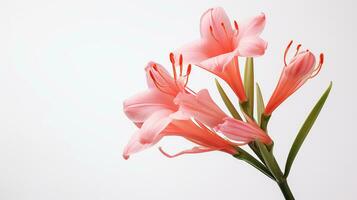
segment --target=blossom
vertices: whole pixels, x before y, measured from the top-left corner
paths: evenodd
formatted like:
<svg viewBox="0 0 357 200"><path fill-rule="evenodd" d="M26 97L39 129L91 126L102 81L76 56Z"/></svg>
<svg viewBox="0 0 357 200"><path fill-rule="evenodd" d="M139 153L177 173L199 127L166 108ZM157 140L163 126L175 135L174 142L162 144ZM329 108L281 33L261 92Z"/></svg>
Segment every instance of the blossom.
<svg viewBox="0 0 357 200"><path fill-rule="evenodd" d="M248 123L235 119L228 117L226 118L225 118L223 123L220 124L214 128L215 131L223 133L224 135L233 140L241 142L242 144L246 144L251 142L255 140L259 140L264 143L266 144L270 144L272 143L272 139L252 120L249 120Z"/></svg>
<svg viewBox="0 0 357 200"><path fill-rule="evenodd" d="M316 60L314 54L308 50L303 51L299 52L301 45L298 45L296 52L291 60L287 65L286 58L289 49L292 44L292 40L287 47L284 54L284 63L285 65L282 72L278 83L265 109L264 114L269 115L283 102L291 95L297 90L308 80L316 76L320 72L324 59L324 55L321 53L319 57L319 62L316 66Z"/></svg>
<svg viewBox="0 0 357 200"><path fill-rule="evenodd" d="M166 153L160 146L159 149L165 156L170 157L170 158L185 154L200 153L219 150L233 155L237 153L237 151L234 144L222 138L218 135L200 123L196 123L191 120L177 120L173 119L163 130L157 132L155 137L149 142L143 143L140 139L141 135L144 134L142 129L139 129L132 137L130 141L124 150L123 157L127 160L131 154L139 152L152 146L159 142L163 137L168 136L178 136L183 137L188 140L198 145L191 149L185 150L173 155Z"/></svg>
<svg viewBox="0 0 357 200"><path fill-rule="evenodd" d="M205 88L194 95L187 93L179 93L173 101L181 107L179 109L182 113L182 115L188 118L192 117L199 122L201 122L216 131L221 133L230 139L241 144L245 144L258 139L265 143L270 144L272 141L268 135L262 130L259 127L253 120L246 116L247 122L240 121L227 116L218 106L212 99Z"/></svg>
<svg viewBox="0 0 357 200"><path fill-rule="evenodd" d="M215 74L227 82L242 102L246 101L247 97L246 97L240 75L237 56L252 57L263 55L267 46L267 43L259 37L265 25L265 15L263 13L253 18L246 22L238 24L235 20L234 23L234 29L232 28L231 23L223 8L218 7L216 8L210 8L202 15L200 25L201 39L183 46L176 51L176 55L183 55L187 61L203 68Z"/></svg>
<svg viewBox="0 0 357 200"><path fill-rule="evenodd" d="M150 61L146 67L147 81L149 88L145 91L128 99L124 103L124 112L139 128L132 137L124 150L123 157L127 160L131 154L139 152L152 146L161 140L163 136L174 135L183 137L201 146L180 153L179 155L186 153L197 153L216 150L220 150L234 155L236 151L233 144L217 135L198 122L194 123L191 119L186 119L178 110L179 106L174 103L174 98L180 93L189 93L190 90L186 87L191 70L191 65L188 65L185 74L183 74L182 56L179 61L180 70L177 73L176 69L175 60L172 53L170 59L172 63L173 71L173 77L160 65ZM169 156L166 152L164 155ZM164 152L161 148L160 151Z"/></svg>

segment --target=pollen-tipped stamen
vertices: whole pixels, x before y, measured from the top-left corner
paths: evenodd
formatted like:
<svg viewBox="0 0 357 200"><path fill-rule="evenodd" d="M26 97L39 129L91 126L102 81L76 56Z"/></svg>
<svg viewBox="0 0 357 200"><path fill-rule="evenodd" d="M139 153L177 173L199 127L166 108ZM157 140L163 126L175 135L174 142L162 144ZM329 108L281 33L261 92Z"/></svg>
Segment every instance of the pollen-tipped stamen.
<svg viewBox="0 0 357 200"><path fill-rule="evenodd" d="M293 41L292 39L286 48L285 52L284 53L284 62L285 66L287 66L286 57L289 50L293 42Z"/></svg>
<svg viewBox="0 0 357 200"><path fill-rule="evenodd" d="M227 38L229 38L225 25L222 21L221 24L221 25Z"/></svg>
<svg viewBox="0 0 357 200"><path fill-rule="evenodd" d="M184 86L185 88L187 86L189 78L189 76L191 72L191 67L192 69L191 64L189 64L186 71L186 80Z"/></svg>
<svg viewBox="0 0 357 200"><path fill-rule="evenodd" d="M219 43L218 39L216 38L213 32L213 28L211 25L210 28L209 26L210 32L214 40L218 43Z"/></svg>
<svg viewBox="0 0 357 200"><path fill-rule="evenodd" d="M296 52L294 56L296 56L299 52L300 49L302 45L300 43L298 46L297 44Z"/></svg>
<svg viewBox="0 0 357 200"><path fill-rule="evenodd" d="M319 57L319 64L315 68L313 74L309 77L311 78L315 77L320 71L324 62L324 55L322 52Z"/></svg>
<svg viewBox="0 0 357 200"><path fill-rule="evenodd" d="M234 25L236 30L239 31L239 27L237 22L238 21L234 20Z"/></svg>
<svg viewBox="0 0 357 200"><path fill-rule="evenodd" d="M183 58L182 54L180 54L179 59L180 72L180 76L182 76L183 66Z"/></svg>
<svg viewBox="0 0 357 200"><path fill-rule="evenodd" d="M171 52L169 56L170 57L170 61L172 65L172 68L174 76L174 80L177 80L177 78L175 66L175 61L174 54Z"/></svg>

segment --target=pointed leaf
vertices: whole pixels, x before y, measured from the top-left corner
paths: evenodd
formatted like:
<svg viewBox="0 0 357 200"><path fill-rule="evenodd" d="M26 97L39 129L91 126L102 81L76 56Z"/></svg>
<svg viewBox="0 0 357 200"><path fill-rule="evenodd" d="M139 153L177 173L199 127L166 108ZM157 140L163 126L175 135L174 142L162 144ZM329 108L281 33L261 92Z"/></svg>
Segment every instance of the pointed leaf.
<svg viewBox="0 0 357 200"><path fill-rule="evenodd" d="M256 83L256 89L257 105L257 118L259 126L260 126L261 122L262 115L265 109L265 107L262 95L261 90L258 83Z"/></svg>
<svg viewBox="0 0 357 200"><path fill-rule="evenodd" d="M253 58L249 57L251 58L246 58L245 68L244 73L244 87L248 100L245 110L246 114L252 118L253 118L254 102L254 69Z"/></svg>
<svg viewBox="0 0 357 200"><path fill-rule="evenodd" d="M329 94L332 87L332 81L329 86L323 94L312 110L309 115L306 119L303 125L298 133L292 146L289 153L286 163L284 176L287 177L289 174L291 167L296 156L300 148L309 132L317 118Z"/></svg>
<svg viewBox="0 0 357 200"><path fill-rule="evenodd" d="M221 97L225 104L231 114L235 119L242 120L242 119L239 114L238 112L229 98L224 90L216 78L215 80L216 86L219 92Z"/></svg>

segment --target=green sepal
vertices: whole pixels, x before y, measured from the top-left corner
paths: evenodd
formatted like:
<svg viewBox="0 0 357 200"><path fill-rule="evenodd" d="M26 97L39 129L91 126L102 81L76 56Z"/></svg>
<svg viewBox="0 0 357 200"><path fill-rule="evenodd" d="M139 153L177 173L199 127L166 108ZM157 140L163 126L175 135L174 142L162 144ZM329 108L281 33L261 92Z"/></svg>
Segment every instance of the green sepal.
<svg viewBox="0 0 357 200"><path fill-rule="evenodd" d="M235 119L242 120L242 119L235 107L229 98L217 79L215 79L215 83L221 97L226 106L231 114Z"/></svg>
<svg viewBox="0 0 357 200"><path fill-rule="evenodd" d="M244 87L247 98L247 100L246 105L243 106L244 110L248 116L250 116L253 120L254 101L254 69L253 58L249 57L250 58L246 58L245 68L244 73Z"/></svg>

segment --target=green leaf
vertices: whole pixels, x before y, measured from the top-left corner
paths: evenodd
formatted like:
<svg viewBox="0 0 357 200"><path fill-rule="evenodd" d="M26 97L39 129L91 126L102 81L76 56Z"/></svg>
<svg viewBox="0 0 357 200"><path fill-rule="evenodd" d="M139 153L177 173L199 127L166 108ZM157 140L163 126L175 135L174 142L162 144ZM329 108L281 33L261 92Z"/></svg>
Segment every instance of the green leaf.
<svg viewBox="0 0 357 200"><path fill-rule="evenodd" d="M235 119L242 120L242 119L239 114L235 107L234 106L224 90L216 78L215 80L216 86L219 92L221 97L225 104L231 114Z"/></svg>
<svg viewBox="0 0 357 200"><path fill-rule="evenodd" d="M256 83L256 88L257 88L256 92L257 102L257 118L259 126L261 125L261 121L262 115L265 109L265 107L262 95L261 90L258 83Z"/></svg>
<svg viewBox="0 0 357 200"><path fill-rule="evenodd" d="M246 58L245 68L244 73L244 87L246 95L248 99L247 105L244 106L246 106L245 109L246 114L252 118L253 118L254 102L254 69L253 58Z"/></svg>
<svg viewBox="0 0 357 200"><path fill-rule="evenodd" d="M286 163L284 177L288 177L291 168L294 160L300 148L308 134L313 125L317 118L329 94L332 87L332 83L331 81L329 86L323 94L312 110L309 115L306 119L303 125L297 135L288 155L288 157Z"/></svg>
<svg viewBox="0 0 357 200"><path fill-rule="evenodd" d="M265 144L261 143L260 141L256 141L256 143L264 160L266 165L275 178L277 182L282 182L283 180L283 174L275 158L272 153L273 152L269 152Z"/></svg>

